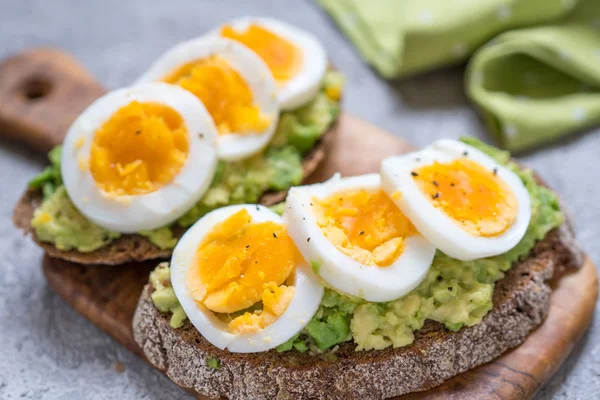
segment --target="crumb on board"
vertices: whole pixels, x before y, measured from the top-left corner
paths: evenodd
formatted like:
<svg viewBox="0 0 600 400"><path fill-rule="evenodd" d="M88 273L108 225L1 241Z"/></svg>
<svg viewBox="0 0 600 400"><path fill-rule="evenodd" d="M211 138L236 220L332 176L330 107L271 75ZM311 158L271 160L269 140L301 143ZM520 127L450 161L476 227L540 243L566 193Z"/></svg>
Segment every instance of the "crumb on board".
<svg viewBox="0 0 600 400"><path fill-rule="evenodd" d="M118 373L123 373L125 369L124 365L121 362L117 361L115 365L115 371Z"/></svg>

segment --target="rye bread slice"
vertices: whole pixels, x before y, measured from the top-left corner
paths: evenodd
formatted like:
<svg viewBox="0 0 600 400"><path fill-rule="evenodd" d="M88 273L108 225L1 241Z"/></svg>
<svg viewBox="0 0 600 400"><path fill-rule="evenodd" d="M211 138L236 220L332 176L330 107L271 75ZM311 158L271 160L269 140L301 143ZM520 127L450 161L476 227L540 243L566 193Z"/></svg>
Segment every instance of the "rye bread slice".
<svg viewBox="0 0 600 400"><path fill-rule="evenodd" d="M264 353L250 354L231 353L216 348L203 338L189 321L180 329L172 329L169 324L170 315L159 312L154 306L150 297L152 290L150 285L145 286L133 319L134 338L150 363L165 373L177 384L193 393L215 398L223 396L232 399L384 399L416 391L427 390L460 373L490 361L523 342L529 333L543 322L548 313L551 290L548 281L566 271L581 268L584 258L583 252L575 245L572 229L565 224L547 235L545 239L537 243L528 258L517 263L496 285L493 298L493 308L478 325L451 332L438 323L428 320L422 329L415 333L415 341L406 347L376 351L355 352L353 343L344 343L335 353L335 358L290 352L280 353L273 350ZM212 357L217 359L219 366L216 370L207 364Z"/></svg>
<svg viewBox="0 0 600 400"><path fill-rule="evenodd" d="M65 251L57 249L52 243L43 242L38 239L31 224L34 210L42 204L42 194L40 190L29 190L24 193L15 207L13 215L13 223L27 235L31 235L35 242L44 249L49 256L80 264L100 264L113 265L131 262L137 262L170 257L172 250L162 250L153 244L149 240L142 236L134 234L128 234L93 252L83 253L76 251ZM305 156L302 162L303 174L303 180L307 179L319 166L326 157L328 150L338 131L338 118L323 135L312 150ZM284 200L288 192L286 191L264 193L258 203L268 206L276 204ZM185 232L185 228L177 228L174 232L178 238Z"/></svg>

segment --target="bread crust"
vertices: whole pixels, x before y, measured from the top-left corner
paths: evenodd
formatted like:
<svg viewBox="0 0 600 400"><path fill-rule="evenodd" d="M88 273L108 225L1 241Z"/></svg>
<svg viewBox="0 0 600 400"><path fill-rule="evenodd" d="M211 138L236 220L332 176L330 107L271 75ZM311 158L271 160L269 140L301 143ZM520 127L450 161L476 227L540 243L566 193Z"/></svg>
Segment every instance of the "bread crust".
<svg viewBox="0 0 600 400"><path fill-rule="evenodd" d="M31 223L33 216L34 210L42 204L42 194L40 190L28 190L22 195L13 212L13 223L27 235L31 235L33 239L49 256L80 264L96 264L115 265L130 262L137 262L170 257L172 250L162 250L153 244L145 237L134 234L127 234L105 246L95 251L87 253L82 253L74 250L68 251L59 250L51 243L42 242L37 237ZM316 145L304 158L302 162L303 174L303 180L307 179L316 170L326 157L328 150L338 131L339 116L321 138ZM258 202L269 207L284 200L288 191L265 193ZM181 236L187 229L179 228L174 232L177 237Z"/></svg>
<svg viewBox="0 0 600 400"><path fill-rule="evenodd" d="M575 270L583 265L584 255L575 243L570 225L566 224L549 233L544 240L538 242L528 258L516 264L496 285L493 298L493 307L480 324L451 332L438 323L427 321L424 327L415 333L415 341L410 345L396 349L356 352L352 343L344 343L338 350L334 359L294 352L278 353L273 350L264 353L246 354L232 353L218 349L205 340L189 322L179 329L172 329L169 324L169 315L161 313L154 307L150 297L152 288L147 284L140 298L133 320L134 337L149 362L169 376L175 383L196 394L216 398L223 396L232 399L384 399L416 391L427 390L460 373L490 361L523 342L530 332L542 323L549 311L551 289L547 281L567 270ZM218 359L219 369L213 369L207 363L210 358Z"/></svg>

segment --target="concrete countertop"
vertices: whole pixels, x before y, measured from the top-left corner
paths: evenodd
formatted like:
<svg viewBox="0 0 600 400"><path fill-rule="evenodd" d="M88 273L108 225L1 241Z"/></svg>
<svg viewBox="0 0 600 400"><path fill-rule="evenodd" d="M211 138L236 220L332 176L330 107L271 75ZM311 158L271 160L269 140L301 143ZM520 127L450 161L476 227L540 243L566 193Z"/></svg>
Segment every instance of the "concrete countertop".
<svg viewBox="0 0 600 400"><path fill-rule="evenodd" d="M352 47L321 10L310 1L254 0L85 1L5 0L0 3L0 58L37 45L52 45L65 49L83 62L98 79L111 89L128 85L160 54L178 41L196 36L221 22L245 15L264 15L277 17L313 31L324 43L332 60L346 75L345 110L422 146L438 138L469 134L489 139L480 121L463 94L462 67L452 68L391 84L382 80L362 62ZM142 398L171 399L187 398L183 391L140 359L122 347L66 305L46 284L40 270L41 250L12 227L12 208L25 186L25 182L44 166L45 158L14 144L0 141L0 168L2 179L0 194L0 260L0 399L138 399ZM538 170L559 193L574 215L580 242L598 265L600 258L600 167L600 129L575 136L558 144L521 156L520 160ZM538 399L593 399L600 391L600 328L596 321L557 374L539 393Z"/></svg>

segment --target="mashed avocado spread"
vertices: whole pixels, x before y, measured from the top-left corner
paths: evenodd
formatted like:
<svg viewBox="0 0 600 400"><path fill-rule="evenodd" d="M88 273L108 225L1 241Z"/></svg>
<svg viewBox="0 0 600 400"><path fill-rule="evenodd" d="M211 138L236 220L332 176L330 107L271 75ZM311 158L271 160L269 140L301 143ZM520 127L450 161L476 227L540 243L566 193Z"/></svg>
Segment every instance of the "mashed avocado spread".
<svg viewBox="0 0 600 400"><path fill-rule="evenodd" d="M413 332L421 328L427 319L443 323L448 330L457 331L462 327L477 325L492 307L492 298L495 284L515 262L529 254L537 241L545 237L548 232L562 224L564 220L555 194L535 182L532 171L520 168L509 160L509 154L470 138L464 138L464 142L479 149L517 173L524 183L531 197L532 217L527 232L519 244L506 253L497 256L469 261L454 260L438 250L428 274L424 281L406 296L387 303L374 303L341 294L330 288L326 288L319 310L302 332L276 349L280 351L304 351L324 352L341 343L352 340L357 344L356 350L382 349L390 346L399 347L412 343L414 338ZM175 310L170 325L175 328L180 326L185 317L168 282L168 266L163 262L150 277L154 291L152 297L157 308L163 312ZM154 285L153 278L159 270L162 275L162 286ZM311 260L312 269L318 274L319 262Z"/></svg>
<svg viewBox="0 0 600 400"><path fill-rule="evenodd" d="M249 159L237 162L219 162L212 184L202 199L174 224L187 228L208 212L227 205L243 203L256 203L265 192L284 190L302 181L302 161L304 154L310 151L336 118L339 112L340 95L343 85L343 77L339 72L328 71L324 78L321 91L312 101L299 109L282 113L273 139L264 152ZM120 233L108 231L86 219L72 204L63 186L60 172L61 146L48 153L51 165L30 181L29 188L43 190L44 200L41 206L35 210L32 225L38 238L43 241L53 243L59 250L76 250L80 252L90 252L98 249L120 237ZM163 227L156 230L137 232L162 249L172 249L177 241L169 227Z"/></svg>

